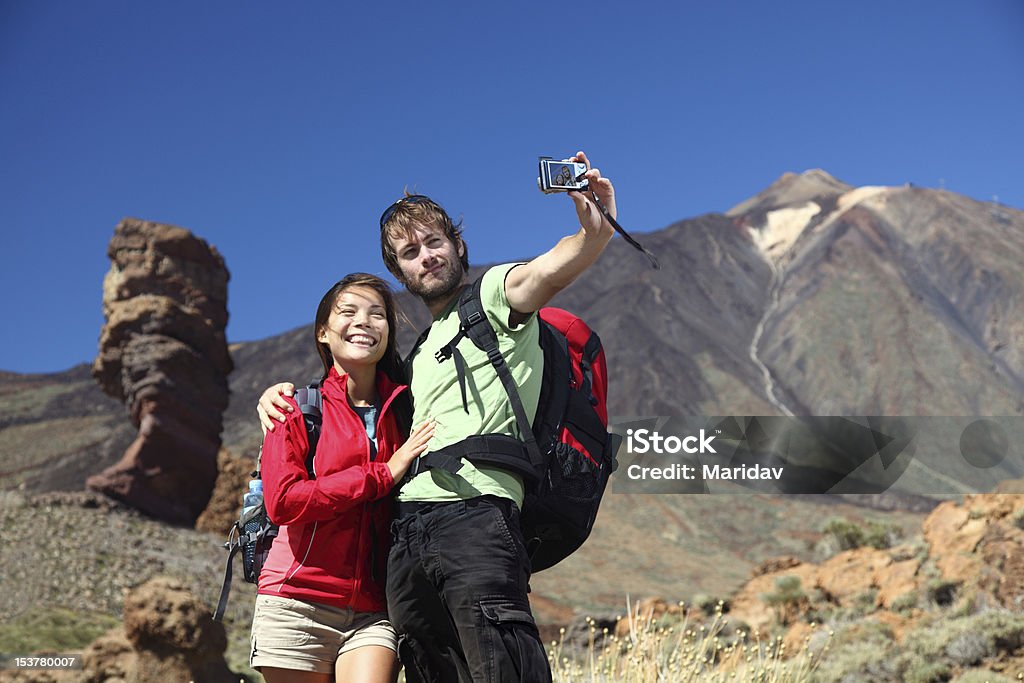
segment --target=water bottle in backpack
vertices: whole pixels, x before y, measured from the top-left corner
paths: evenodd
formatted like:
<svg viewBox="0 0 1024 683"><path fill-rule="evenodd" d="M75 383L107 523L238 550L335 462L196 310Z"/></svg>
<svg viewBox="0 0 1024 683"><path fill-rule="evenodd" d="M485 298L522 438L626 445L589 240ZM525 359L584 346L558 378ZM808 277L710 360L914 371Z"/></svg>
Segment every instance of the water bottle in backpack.
<svg viewBox="0 0 1024 683"><path fill-rule="evenodd" d="M257 533L263 524L262 515L251 514L263 505L263 495L262 480L254 479L249 482L249 490L243 497L243 507L240 519L243 520L242 535L246 536ZM257 550L257 543L255 541L244 544L242 548L243 558L243 565L246 569L246 581L252 581L248 574L254 566L254 561Z"/></svg>

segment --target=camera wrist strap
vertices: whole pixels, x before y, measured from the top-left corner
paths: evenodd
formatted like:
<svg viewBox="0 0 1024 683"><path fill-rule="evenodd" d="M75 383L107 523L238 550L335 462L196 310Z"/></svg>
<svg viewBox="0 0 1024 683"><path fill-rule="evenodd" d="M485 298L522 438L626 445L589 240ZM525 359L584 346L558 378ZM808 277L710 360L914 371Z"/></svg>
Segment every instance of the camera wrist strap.
<svg viewBox="0 0 1024 683"><path fill-rule="evenodd" d="M649 250L644 247L625 230L610 214L607 209L593 191L590 192L591 196L604 216L618 233L632 246L646 255L654 269L660 269L660 265L657 259Z"/></svg>

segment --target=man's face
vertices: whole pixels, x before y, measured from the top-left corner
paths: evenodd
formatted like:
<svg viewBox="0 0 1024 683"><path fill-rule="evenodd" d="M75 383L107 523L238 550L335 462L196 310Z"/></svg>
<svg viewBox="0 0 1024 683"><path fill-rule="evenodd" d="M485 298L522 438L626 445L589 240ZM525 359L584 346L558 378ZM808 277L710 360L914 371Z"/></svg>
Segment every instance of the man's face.
<svg viewBox="0 0 1024 683"><path fill-rule="evenodd" d="M416 224L409 235L393 236L389 238L403 276L403 282L408 290L428 304L449 295L461 284L463 276L461 257L463 250L461 243L457 246L444 233L440 227L420 225Z"/></svg>

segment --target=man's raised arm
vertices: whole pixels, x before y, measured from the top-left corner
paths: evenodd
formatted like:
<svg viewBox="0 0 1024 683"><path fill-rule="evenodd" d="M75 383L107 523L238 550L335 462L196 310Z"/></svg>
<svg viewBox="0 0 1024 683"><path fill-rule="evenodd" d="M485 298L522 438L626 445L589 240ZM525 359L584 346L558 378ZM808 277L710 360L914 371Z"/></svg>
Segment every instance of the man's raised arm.
<svg viewBox="0 0 1024 683"><path fill-rule="evenodd" d="M614 230L587 192L568 192L574 203L581 228L577 233L563 238L551 249L525 264L510 271L505 282L506 297L513 310L524 314L533 312L547 304L553 296L570 284L585 270L595 262L614 234ZM584 152L580 151L570 159L584 163L589 169L585 176L589 182L589 190L593 191L612 217L617 216L613 184L609 179L602 177L598 169L592 168Z"/></svg>

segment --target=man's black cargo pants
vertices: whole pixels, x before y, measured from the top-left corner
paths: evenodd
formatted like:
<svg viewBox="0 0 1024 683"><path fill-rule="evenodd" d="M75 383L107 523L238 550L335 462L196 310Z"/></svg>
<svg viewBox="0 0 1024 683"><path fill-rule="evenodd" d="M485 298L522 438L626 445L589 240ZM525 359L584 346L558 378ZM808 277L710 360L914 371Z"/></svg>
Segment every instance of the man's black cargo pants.
<svg viewBox="0 0 1024 683"><path fill-rule="evenodd" d="M530 566L519 523L519 510L511 500L490 495L468 500L442 503L398 503L392 534L392 545L388 560L387 594L389 616L400 637L399 649L408 683L473 683L508 682L543 683L551 681L550 666L527 600Z"/></svg>

